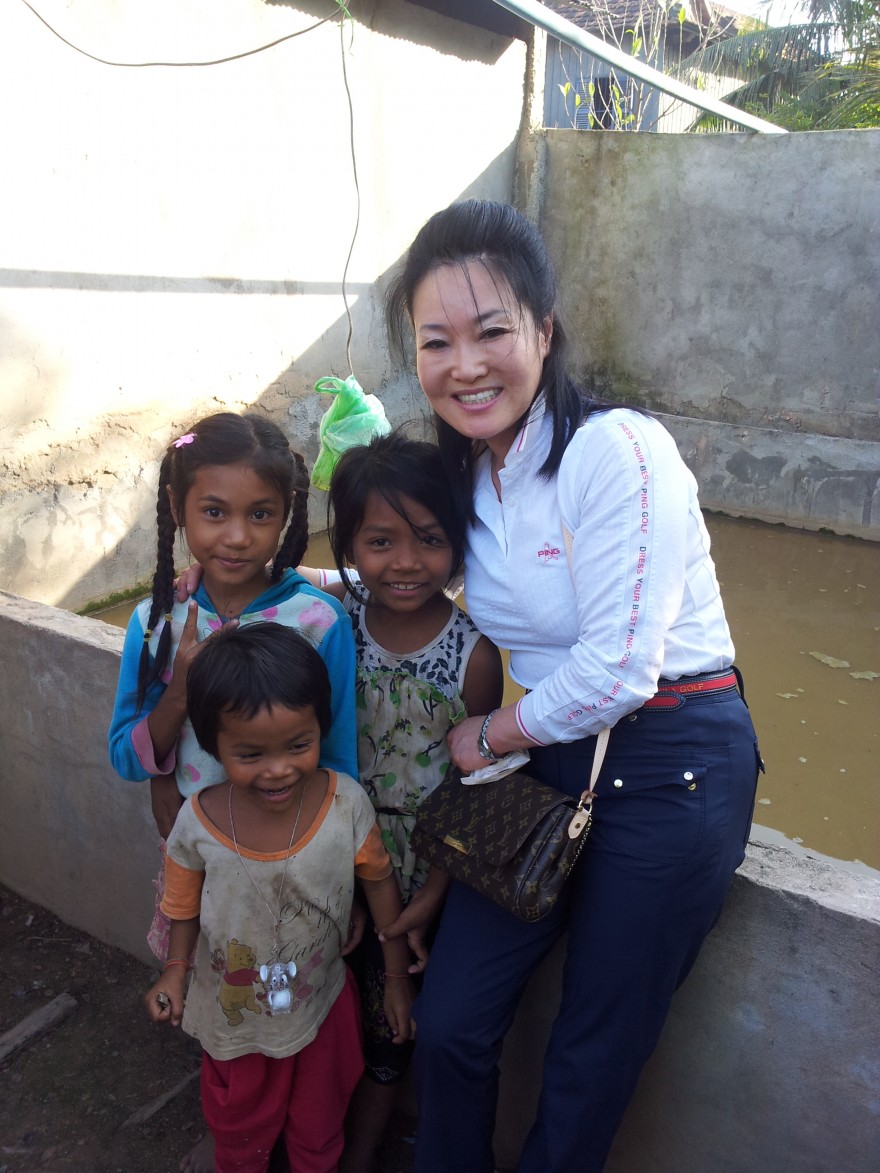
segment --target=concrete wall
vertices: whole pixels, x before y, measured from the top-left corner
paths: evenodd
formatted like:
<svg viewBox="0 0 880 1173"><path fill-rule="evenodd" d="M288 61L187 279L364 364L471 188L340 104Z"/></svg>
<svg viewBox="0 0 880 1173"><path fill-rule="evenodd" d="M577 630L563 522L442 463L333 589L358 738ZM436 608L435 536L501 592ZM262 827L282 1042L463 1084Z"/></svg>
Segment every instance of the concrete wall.
<svg viewBox="0 0 880 1173"><path fill-rule="evenodd" d="M876 213L880 180L880 130L787 135L624 135L548 131L531 146L531 164L518 177L518 198L533 206L556 261L579 372L607 381L613 395L669 414L676 439L698 475L704 507L873 538L880 538L880 221Z"/></svg>
<svg viewBox="0 0 880 1173"><path fill-rule="evenodd" d="M752 844L722 919L678 998L658 1050L647 1068L608 1167L614 1173L869 1173L880 1150L877 957L880 953L880 874L864 868L857 873L775 847ZM0 882L48 908L74 926L148 961L144 935L153 909L152 881L158 860L147 787L118 781L106 761L106 729L112 707L123 634L116 628L0 592L0 784L4 798L0 835ZM511 1165L529 1124L540 1080L540 1058L558 995L560 949L531 985L505 1053L497 1145L500 1163Z"/></svg>
<svg viewBox="0 0 880 1173"><path fill-rule="evenodd" d="M873 977L880 952L880 874L865 869L855 873L802 851L752 842L718 925L708 939L692 973L676 997L657 1049L647 1065L608 1160L607 1173L862 1173L873 1173L880 1144L877 990ZM558 1004L564 944L560 944L533 978L505 1046L496 1152L501 1167L511 1168L532 1120L540 1084L539 1062Z"/></svg>
<svg viewBox="0 0 880 1173"><path fill-rule="evenodd" d="M0 549L0 589L72 608L151 577L154 554L153 519L157 459L168 440L208 410L257 406L278 420L312 461L323 402L311 390L322 374L347 375L348 322L340 289L357 212L345 78L352 94L361 225L347 273L354 370L367 390L380 390L395 423L425 412L418 390L391 367L379 318L385 278L427 215L454 199L473 194L516 201L540 221L558 263L580 370L608 375L616 392L669 414L675 434L699 475L706 507L877 537L878 232L875 212L880 131L838 132L783 137L626 135L539 131L544 45L492 33L399 0L353 0L354 21L341 36L324 0L230 0L219 22L210 0L162 0L148 7L76 0L50 13L59 34L104 62L212 61L292 37L264 51L204 68L118 68L78 53L19 4L0 10L0 103L12 112L0 134L7 183L0 189ZM323 502L315 498L313 524L322 526Z"/></svg>
<svg viewBox="0 0 880 1173"><path fill-rule="evenodd" d="M22 3L0 9L0 105L7 113L0 135L5 181L0 189L0 548L0 588L71 608L152 576L157 460L165 443L203 413L258 405L291 430L293 440L315 459L314 429L301 436L289 416L322 375L348 375L347 323L341 285L358 213L345 79L350 87L361 226L348 268L347 291L353 319L352 364L366 390L392 379L379 312L381 281L430 213L466 193L509 199L522 104L526 43L452 20L400 0L351 0L352 20L341 35L332 0L225 0L220 21L214 0L160 0L148 5L120 5L114 0L74 0L44 12L61 37L109 62L213 61L304 33L249 57L199 68L118 68L92 59L61 41ZM391 405L398 419L410 411L407 402Z"/></svg>

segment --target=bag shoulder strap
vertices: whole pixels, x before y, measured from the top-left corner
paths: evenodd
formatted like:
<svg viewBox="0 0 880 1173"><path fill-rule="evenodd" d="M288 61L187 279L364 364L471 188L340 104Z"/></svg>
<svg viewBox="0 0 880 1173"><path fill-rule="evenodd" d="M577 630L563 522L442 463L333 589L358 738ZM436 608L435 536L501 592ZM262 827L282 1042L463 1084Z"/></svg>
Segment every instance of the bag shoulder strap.
<svg viewBox="0 0 880 1173"><path fill-rule="evenodd" d="M589 790L592 792L603 763L607 748L611 727L605 725L596 736L596 743L590 781ZM571 532L563 525L563 535L566 554L570 573L572 573L572 550L573 538Z"/></svg>

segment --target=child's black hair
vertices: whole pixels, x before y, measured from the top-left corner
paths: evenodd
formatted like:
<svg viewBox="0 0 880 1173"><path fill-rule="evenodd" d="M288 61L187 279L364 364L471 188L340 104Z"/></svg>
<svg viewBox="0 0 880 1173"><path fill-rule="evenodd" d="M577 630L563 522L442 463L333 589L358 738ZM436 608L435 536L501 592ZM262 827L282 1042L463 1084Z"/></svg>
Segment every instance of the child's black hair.
<svg viewBox="0 0 880 1173"><path fill-rule="evenodd" d="M456 510L439 447L428 442L410 439L397 430L387 435L375 437L368 444L352 448L343 453L332 475L328 501L328 536L334 559L347 590L354 596L359 596L349 575L355 536L363 524L369 495L373 492L380 494L417 535L422 533L408 516L401 498L409 497L434 515L442 528L452 550L451 581L463 565L466 527L464 517Z"/></svg>
<svg viewBox="0 0 880 1173"><path fill-rule="evenodd" d="M137 706L141 707L151 684L162 677L170 661L171 639L170 613L174 603L174 540L178 528L172 508L173 500L177 514L182 517L187 495L197 472L203 467L245 463L264 481L278 491L284 503L285 520L289 519L287 529L273 562L271 581L278 581L284 570L301 562L308 543L308 506L309 476L303 457L293 450L281 429L269 419L253 413L238 414L226 412L212 415L194 424L182 438L168 445L160 467L157 503L157 565L153 580L151 604L138 671ZM163 614L165 618L154 661L149 658L149 638Z"/></svg>
<svg viewBox="0 0 880 1173"><path fill-rule="evenodd" d="M271 622L260 622L236 627L227 627L211 636L190 665L187 675L187 698L188 714L200 746L214 757L218 758L218 737L224 716L233 714L247 720L263 709L275 706L291 709L313 708L323 738L328 733L331 723L331 687L326 664L313 646L293 629Z"/></svg>

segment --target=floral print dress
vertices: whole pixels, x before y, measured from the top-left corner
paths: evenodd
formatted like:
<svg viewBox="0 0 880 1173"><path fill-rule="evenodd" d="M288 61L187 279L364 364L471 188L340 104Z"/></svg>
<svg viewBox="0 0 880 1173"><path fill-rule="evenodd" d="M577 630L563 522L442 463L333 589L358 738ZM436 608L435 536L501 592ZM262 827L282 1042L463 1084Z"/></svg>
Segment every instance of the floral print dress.
<svg viewBox="0 0 880 1173"><path fill-rule="evenodd" d="M453 604L449 622L428 646L407 654L392 653L378 644L366 628L367 605L348 595L344 604L352 616L356 653L356 708L359 778L374 806L384 845L390 854L404 903L424 882L429 866L415 857L409 845L418 804L442 781L450 765L446 736L451 726L467 715L461 692L469 657L481 635L468 616ZM361 594L367 593L355 583Z"/></svg>

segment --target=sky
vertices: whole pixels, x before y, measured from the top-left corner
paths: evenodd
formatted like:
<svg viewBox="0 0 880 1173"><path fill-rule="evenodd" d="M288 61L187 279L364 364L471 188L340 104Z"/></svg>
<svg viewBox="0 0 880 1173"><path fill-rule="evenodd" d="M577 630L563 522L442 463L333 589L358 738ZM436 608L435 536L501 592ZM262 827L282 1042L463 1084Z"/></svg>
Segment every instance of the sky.
<svg viewBox="0 0 880 1173"><path fill-rule="evenodd" d="M805 19L803 7L797 0L720 0L723 7L762 19L775 26L788 24Z"/></svg>

